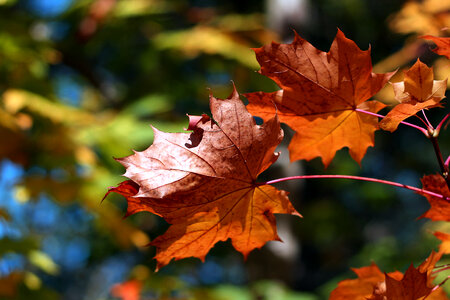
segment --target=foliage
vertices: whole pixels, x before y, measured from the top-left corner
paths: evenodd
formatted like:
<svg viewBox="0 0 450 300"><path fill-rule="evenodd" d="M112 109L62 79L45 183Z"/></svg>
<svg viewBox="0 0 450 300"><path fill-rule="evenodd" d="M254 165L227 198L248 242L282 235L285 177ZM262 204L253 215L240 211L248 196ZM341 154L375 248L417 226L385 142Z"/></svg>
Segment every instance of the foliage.
<svg viewBox="0 0 450 300"><path fill-rule="evenodd" d="M300 26L295 22L302 17L284 18L284 29L276 33L268 29L275 11L264 11L261 1L230 1L90 0L84 1L0 0L0 198L0 299L115 299L126 296L144 299L324 299L347 274L348 266L361 267L374 260L381 270L406 270L412 261L417 267L438 243L430 231L443 241L439 251L446 251L446 223L411 221L427 209L421 196L390 189L371 183L356 184L342 181L279 182L279 190L288 190L292 203L305 217L300 221L289 216L277 216L277 230L273 227L274 216L267 215L272 233L286 243L269 242L258 251L252 251L245 261L225 243L218 243L209 252L203 264L196 260L185 259L171 263L154 274L154 247L145 247L170 228L164 220L148 213L132 214L143 208L129 204L128 218L124 219L125 200L113 194L100 204L106 186L120 182L121 166L110 158L130 155L130 147L142 152L153 139L151 123L164 135L188 126L184 114L188 112L203 119L208 107L208 94L214 93L217 99L227 97L231 78L243 93L258 91L270 92L278 89L272 81L257 74L258 62L250 48L292 38L292 27L319 49L327 49L338 26L360 46L372 43L373 73L388 73L400 67L390 81L402 81L403 72L419 57L424 64L432 66L436 80L446 78L448 60L429 51L427 44L442 50L441 40L429 41L416 39L414 35L446 36L442 28L450 25L445 1L359 1L312 0L306 14L311 17ZM410 131L402 130L390 135L375 133L376 151L369 147L360 168L338 150L326 173L341 173L384 178L414 185L421 175L436 173L434 159ZM281 123L286 137L277 148L283 154L266 171L245 181L254 191L271 178L294 175L288 172L322 173L324 169L317 158L305 164L298 161L289 165L285 149L293 131ZM387 86L374 97L388 104L396 102L391 88ZM449 148L447 131L442 130L440 142L443 149ZM441 110L426 111L430 120L441 116ZM444 281L442 271L433 284ZM429 190L439 194L441 189L430 186ZM430 203L436 199L428 194Z"/></svg>
<svg viewBox="0 0 450 300"><path fill-rule="evenodd" d="M339 30L329 52L325 53L315 48L305 40L297 35L291 45L285 45L273 44L256 50L257 58L261 65L261 73L275 81L283 90L268 94L246 94L250 101L249 110L252 114L262 117L266 120L275 113L280 116L281 121L287 124L296 132L289 146L289 150L291 161L302 159L310 160L318 156L322 158L323 164L327 167L335 155L336 151L344 147L348 147L351 155L356 161L360 163L368 147L374 144L374 132L377 128L377 118L358 111L362 110L376 113L385 106L381 103L366 101L381 89L393 74L373 74L372 69L370 51L362 51Z"/></svg>
<svg viewBox="0 0 450 300"><path fill-rule="evenodd" d="M285 213L298 214L291 205L284 191L280 192L267 184L288 180L314 178L351 178L388 184L418 191L427 197L432 207L424 216L435 221L441 220L448 221L447 207L450 200L449 156L444 163L437 139L443 125L450 117L449 112L434 129L423 110L440 106L448 80L434 81L432 70L418 60L405 74L405 81L393 84L396 98L399 102L386 117L375 113L385 105L366 101L382 88L393 74L375 74L371 72L370 52L363 52L339 30L328 54L321 52L297 35L293 43L289 45L272 44L255 51L262 68L260 72L274 80L283 89L279 92L250 94L249 112L244 107L235 88L229 99L222 100L210 97L211 116L191 116L188 129L193 133L163 133L156 130L154 143L146 150L118 160L126 169L124 176L131 179L110 190L126 196L132 213L145 210L162 217L172 225L165 234L155 239L151 244L157 247L157 269L166 265L174 258L199 257L202 261L217 241L231 239L234 247L246 257L250 251L263 245L270 240L278 239L273 213ZM400 123L420 130L433 144L442 174L423 177L423 189L383 180L343 175L293 176L256 184L256 176L269 167L278 157L272 152L282 139L278 117L283 121L297 132L289 147L291 160L310 159L320 156L326 168L339 149L348 145L351 156L360 164L368 145L373 145L373 133L378 127L378 117L383 118L379 125L383 130L395 131ZM443 252L433 253L417 269L411 264L405 273L384 274L374 265L354 271L360 279L340 282L329 299L418 299L430 296L436 299L447 299L439 285L433 285L433 271ZM416 116L419 112L423 113L425 128L403 122L407 117ZM263 116L264 125L256 125L250 113Z"/></svg>
<svg viewBox="0 0 450 300"><path fill-rule="evenodd" d="M246 257L253 249L262 247L267 241L281 239L277 236L274 213L281 213L299 215L288 200L287 193L268 185L260 185L256 183L257 176L275 162L278 156L272 152L284 137L277 116L262 125L255 125L253 118L246 110L235 89L230 98L223 100L211 97L210 102L213 120L206 116L190 118L189 128L193 133L163 133L154 128L155 134L153 145L146 150L118 160L127 170L125 176L131 179L110 190L128 197L130 213L145 210L163 217L168 223L172 224L164 235L153 240L151 244L157 247L157 269L166 265L174 258L197 257L203 261L207 253L217 242L231 239L234 247Z"/></svg>

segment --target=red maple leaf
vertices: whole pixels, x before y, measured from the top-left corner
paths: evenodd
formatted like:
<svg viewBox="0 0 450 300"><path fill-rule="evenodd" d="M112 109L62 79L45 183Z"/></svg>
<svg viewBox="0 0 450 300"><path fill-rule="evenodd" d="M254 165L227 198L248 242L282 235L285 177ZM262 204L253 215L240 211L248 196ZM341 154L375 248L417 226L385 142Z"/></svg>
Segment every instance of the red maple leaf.
<svg viewBox="0 0 450 300"><path fill-rule="evenodd" d="M386 295L387 299L398 300L414 300L427 295L431 292L432 288L427 286L428 279L427 272L421 272L417 269L411 264L405 273L402 279L398 280L386 274Z"/></svg>
<svg viewBox="0 0 450 300"><path fill-rule="evenodd" d="M448 37L437 37L429 35L424 35L426 36L421 36L420 38L431 40L435 43L437 47L431 50L438 54L445 56L450 59L450 38Z"/></svg>
<svg viewBox="0 0 450 300"><path fill-rule="evenodd" d="M346 38L339 29L328 53L320 51L296 34L292 44L282 44L274 43L255 50L257 59L261 67L260 73L274 80L283 90L272 93L252 93L244 95L249 99L248 111L267 120L277 113L281 121L289 125L296 133L289 146L291 161L302 159L310 160L320 156L325 166L329 164L335 155L336 151L348 146L351 157L360 163L368 147L374 145L374 131L378 129L378 118L358 111L378 112L385 105L374 101L366 101L382 88L393 74L373 74L369 50L363 51L351 40Z"/></svg>
<svg viewBox="0 0 450 300"><path fill-rule="evenodd" d="M205 115L200 117L191 116L189 128L194 131L182 133L164 133L154 128L155 135L153 144L146 150L117 160L127 168L124 175L130 179L109 190L126 196L129 204L128 214L145 210L161 216L171 225L164 235L158 237L150 244L157 247L158 269L173 260L188 257L197 257L202 260L213 246L219 241L224 241L230 238L234 247L246 256L253 249L262 247L269 240L280 240L277 234L274 214L279 213L299 215L290 202L285 191L281 191L269 185L263 185L256 182L257 176L273 163L279 155L273 152L284 136L277 118L273 118L261 125L256 125L235 90L231 96L224 100L210 97L211 119Z"/></svg>

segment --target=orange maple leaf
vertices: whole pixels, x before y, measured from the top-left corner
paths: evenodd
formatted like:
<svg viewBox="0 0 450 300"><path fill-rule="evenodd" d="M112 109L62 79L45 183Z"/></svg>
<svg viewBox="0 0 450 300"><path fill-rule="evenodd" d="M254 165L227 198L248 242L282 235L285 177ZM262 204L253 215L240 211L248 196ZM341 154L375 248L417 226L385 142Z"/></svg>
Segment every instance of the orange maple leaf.
<svg viewBox="0 0 450 300"><path fill-rule="evenodd" d="M255 50L256 56L261 68L260 73L274 80L283 90L272 93L251 93L244 95L249 99L248 111L267 120L277 113L281 121L289 125L296 133L289 146L291 161L302 159L310 160L320 156L325 166L329 164L335 155L336 151L348 146L351 157L360 163L368 147L374 145L374 132L378 127L378 118L358 111L363 110L371 112L378 112L385 105L374 101L365 102L382 88L393 74L373 74L369 50L363 51L351 40L346 38L339 29L328 53L318 50L296 33L292 44L282 44L274 43Z"/></svg>
<svg viewBox="0 0 450 300"><path fill-rule="evenodd" d="M428 218L434 221L450 221L450 202L441 198L429 195L423 194L427 199L431 207L428 211L421 216L421 218ZM438 174L433 175L429 175L425 176L421 179L423 187L423 189L428 190L447 197L450 197L450 193L449 188L444 178Z"/></svg>
<svg viewBox="0 0 450 300"><path fill-rule="evenodd" d="M382 272L373 262L371 266L356 269L352 269L358 277L357 279L350 279L344 280L338 283L338 287L331 292L329 300L416 300L428 295L427 299L443 300L448 299L443 291L439 288L433 291L432 279L433 281L432 271L435 265L442 255L441 251L437 253L433 251L427 259L417 268L412 265L408 268L404 275L398 271L392 272L387 274Z"/></svg>
<svg viewBox="0 0 450 300"><path fill-rule="evenodd" d="M381 128L392 132L396 130L400 122L424 109L440 106L440 101L444 98L447 85L447 80L434 80L433 69L429 67L418 59L416 63L407 71L404 72L404 81L402 82L393 83L395 98L399 103L392 109L380 123Z"/></svg>
<svg viewBox="0 0 450 300"><path fill-rule="evenodd" d="M441 232L435 232L434 234L440 241L441 239L441 243L439 247L439 252L441 252L444 254L450 254L450 234Z"/></svg>
<svg viewBox="0 0 450 300"><path fill-rule="evenodd" d="M450 38L448 37L437 37L429 35L424 35L426 36L421 36L420 38L431 40L435 43L437 47L431 50L438 54L441 55L445 56L450 59Z"/></svg>
<svg viewBox="0 0 450 300"><path fill-rule="evenodd" d="M257 125L235 91L225 100L209 97L213 120L206 116L200 117L190 117L190 128L194 131L186 133L164 133L154 128L155 135L153 144L146 150L117 160L126 167L125 176L131 179L110 190L127 197L129 205L128 214L145 210L161 216L171 225L164 235L158 237L150 244L157 247L157 269L167 264L173 259L177 260L188 257L196 257L202 260L213 246L219 241L224 241L230 238L234 247L245 256L253 249L262 247L269 240L280 240L277 234L274 213L284 213L300 216L289 201L287 192L279 190L269 185L261 185L256 182L257 176L271 165L279 155L273 152L284 136L276 116L261 125Z"/></svg>

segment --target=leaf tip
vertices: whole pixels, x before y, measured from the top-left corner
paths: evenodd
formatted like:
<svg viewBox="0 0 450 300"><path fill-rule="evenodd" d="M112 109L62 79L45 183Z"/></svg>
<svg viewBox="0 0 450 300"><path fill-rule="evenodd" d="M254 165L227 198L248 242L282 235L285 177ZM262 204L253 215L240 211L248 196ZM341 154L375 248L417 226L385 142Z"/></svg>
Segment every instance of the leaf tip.
<svg viewBox="0 0 450 300"><path fill-rule="evenodd" d="M108 190L103 197L100 202L101 205L103 202L112 191L113 193L112 189L115 187L108 187Z"/></svg>
<svg viewBox="0 0 450 300"><path fill-rule="evenodd" d="M232 79L231 81L233 88L233 90L229 96L228 95L227 99L236 98L240 98L240 97L234 82Z"/></svg>
<svg viewBox="0 0 450 300"><path fill-rule="evenodd" d="M291 215L296 216L302 218L304 217L296 210L295 211L291 213Z"/></svg>
<svg viewBox="0 0 450 300"><path fill-rule="evenodd" d="M280 238L278 234L277 233L273 240L274 241L280 242L283 243L285 242Z"/></svg>
<svg viewBox="0 0 450 300"><path fill-rule="evenodd" d="M188 128L186 128L183 130L190 131L194 131L200 128L198 127L199 123L203 123L203 124L210 120L210 118L208 115L204 114L203 114L199 116L195 115L191 115L187 114L187 115L189 119Z"/></svg>
<svg viewBox="0 0 450 300"><path fill-rule="evenodd" d="M241 253L243 256L244 261L246 261L250 252L251 251L241 251Z"/></svg>

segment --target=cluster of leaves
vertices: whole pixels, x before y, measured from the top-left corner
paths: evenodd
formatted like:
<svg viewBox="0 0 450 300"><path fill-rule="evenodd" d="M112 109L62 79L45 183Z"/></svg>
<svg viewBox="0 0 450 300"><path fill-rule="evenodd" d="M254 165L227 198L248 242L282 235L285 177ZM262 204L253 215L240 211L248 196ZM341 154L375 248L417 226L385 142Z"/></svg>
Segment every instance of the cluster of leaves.
<svg viewBox="0 0 450 300"><path fill-rule="evenodd" d="M113 282L122 279L117 277L99 283L88 279L99 271L98 266L123 254L141 258L151 251L143 246L151 239L143 228L154 230L159 224L151 217L142 222L122 222L122 211L112 202L98 205L106 183L118 181L119 168L109 157L128 153L130 143L141 148L153 137L146 124L157 123L159 128L166 131L177 130L182 124L183 113L175 110L196 95L208 95L204 88L207 79L192 72L199 64L214 65L202 74L225 73L228 68L241 72L257 65L249 47L277 38L264 27L261 14L214 14L205 19L197 20L204 12L182 1L139 0L39 1L24 1L9 0L0 2L0 133L3 141L0 146L0 299L54 299L72 297L81 299L90 288L98 293L109 289ZM73 5L58 14L50 11L64 3ZM193 45L174 43L179 39L197 40ZM178 83L171 80L176 74L190 79ZM32 6L40 4L45 8L40 11ZM214 39L214 45L199 42ZM191 63L191 67L181 70L180 66ZM137 262L121 261L128 266ZM7 178L17 172L14 181ZM42 203L48 204L52 209L43 208ZM24 264L14 264L17 257ZM165 285L161 284L154 289L162 290ZM200 108L202 103L189 104ZM125 276L118 272L113 276ZM57 242L51 246L49 240Z"/></svg>
<svg viewBox="0 0 450 300"><path fill-rule="evenodd" d="M404 81L392 84L398 103L385 117L377 114L386 104L369 99L384 87L394 73L376 74L372 72L370 50L363 51L339 30L329 52L321 52L297 34L291 44L274 43L255 50L257 59L261 67L260 73L274 80L281 89L271 93L258 92L245 94L250 103L245 108L236 89L226 100L210 96L211 115L189 116L188 133L166 133L153 128L155 136L153 144L147 149L117 160L127 169L124 176L130 179L107 191L124 195L128 201L128 215L145 210L162 217L171 225L165 233L150 243L157 248L157 270L173 260L196 256L202 260L217 242L231 239L233 247L246 257L249 252L271 240L278 240L274 214L282 213L300 216L290 202L286 191L276 189L270 184L286 180L308 178L308 176L299 176L264 182L257 182L257 176L274 163L279 154L273 152L283 138L280 122L285 123L296 132L288 147L291 161L320 157L326 168L340 148L347 147L352 158L360 164L368 148L374 145L374 132L380 128L392 132L402 123L420 130L434 144L442 174L424 176L422 190L404 186L424 193L432 208L422 216L435 220L450 221L449 160L444 161L437 142L438 132L448 124L449 113L435 129L428 120L423 110L441 106L447 85L447 80L433 80L433 70L418 60L404 75ZM359 279L342 281L331 295L331 299L418 299L424 297L431 299L448 299L438 285L433 286L435 264L447 250L432 253L418 268L411 266L404 275L399 272L384 274L374 265L354 270ZM435 42L438 47L435 52L450 58L449 38L425 37ZM424 115L425 128L404 122L407 117L418 116L421 111ZM253 116L261 117L265 122L261 125L256 124Z"/></svg>

